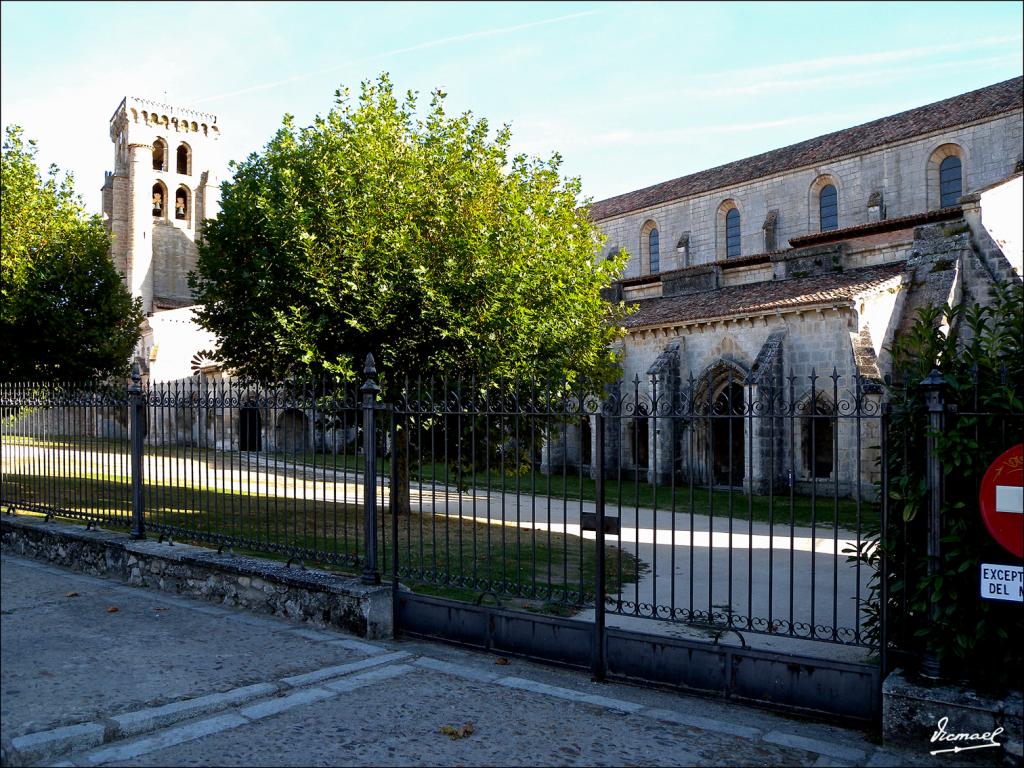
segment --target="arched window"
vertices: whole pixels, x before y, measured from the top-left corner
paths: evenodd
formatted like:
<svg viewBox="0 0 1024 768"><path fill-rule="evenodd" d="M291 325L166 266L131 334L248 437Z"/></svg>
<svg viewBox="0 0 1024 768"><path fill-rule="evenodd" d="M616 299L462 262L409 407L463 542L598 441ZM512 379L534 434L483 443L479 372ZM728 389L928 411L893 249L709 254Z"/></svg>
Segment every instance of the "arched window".
<svg viewBox="0 0 1024 768"><path fill-rule="evenodd" d="M648 219L642 226L640 234L640 274L657 274L660 269L660 262L659 233L656 222Z"/></svg>
<svg viewBox="0 0 1024 768"><path fill-rule="evenodd" d="M960 197L967 191L966 181L970 160L966 148L954 143L948 143L938 146L929 157L926 168L927 202L929 210L956 206Z"/></svg>
<svg viewBox="0 0 1024 768"><path fill-rule="evenodd" d="M954 155L944 157L939 166L939 175L940 207L944 208L957 205L958 200L962 195L962 164L960 158Z"/></svg>
<svg viewBox="0 0 1024 768"><path fill-rule="evenodd" d="M736 207L729 209L725 217L725 231L726 257L731 258L740 256L740 213Z"/></svg>
<svg viewBox="0 0 1024 768"><path fill-rule="evenodd" d="M166 220L167 216L167 191L165 186L160 182L156 182L152 188L152 216Z"/></svg>
<svg viewBox="0 0 1024 768"><path fill-rule="evenodd" d="M177 189L175 196L175 218L178 220L183 220L187 221L189 217L190 201L190 194L186 187L182 186Z"/></svg>
<svg viewBox="0 0 1024 768"><path fill-rule="evenodd" d="M657 228L651 230L648 236L649 246L649 261L651 274L659 273L660 269L659 234Z"/></svg>
<svg viewBox="0 0 1024 768"><path fill-rule="evenodd" d="M823 232L838 229L838 197L836 188L833 184L828 184L821 189L819 195L820 230Z"/></svg>
<svg viewBox="0 0 1024 768"><path fill-rule="evenodd" d="M166 161L167 151L166 144L159 138L153 142L152 159L152 164L153 170L157 170L162 171L166 170Z"/></svg>
<svg viewBox="0 0 1024 768"><path fill-rule="evenodd" d="M191 151L187 144L183 143L178 146L176 153L176 173L183 175L191 175Z"/></svg>

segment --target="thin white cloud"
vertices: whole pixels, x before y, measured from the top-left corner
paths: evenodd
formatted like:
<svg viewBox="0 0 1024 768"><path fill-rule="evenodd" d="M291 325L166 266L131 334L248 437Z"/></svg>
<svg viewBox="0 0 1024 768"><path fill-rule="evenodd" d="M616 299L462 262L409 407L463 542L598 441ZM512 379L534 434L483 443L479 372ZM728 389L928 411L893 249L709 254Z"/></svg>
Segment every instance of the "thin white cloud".
<svg viewBox="0 0 1024 768"><path fill-rule="evenodd" d="M592 133L582 130L581 126L571 120L563 121L543 119L517 122L513 125L515 150L529 154L547 155L553 146L561 146L564 154L587 150L617 147L636 147L673 144L726 134L743 134L796 126L810 126L856 119L860 115L810 114L769 121L744 121L698 126L667 130L645 130L621 129Z"/></svg>
<svg viewBox="0 0 1024 768"><path fill-rule="evenodd" d="M781 77L793 74L805 75L817 71L825 71L839 68L845 69L914 60L953 53L975 50L990 50L995 47L1021 42L1024 37L1018 34L981 38L959 42L913 48L902 48L894 50L807 59L798 61L719 73L714 76L723 79L728 79L739 76L756 75L763 78L772 77Z"/></svg>
<svg viewBox="0 0 1024 768"><path fill-rule="evenodd" d="M593 9L557 17L514 25L482 30L441 38L383 52L369 56L343 62L329 67L295 75L285 79L251 86L237 90L192 100L193 105L279 87L320 75L336 71L346 67L374 61L406 53L449 45L462 42L518 32L524 30L573 20L605 13L618 6L611 6L606 8Z"/></svg>
<svg viewBox="0 0 1024 768"><path fill-rule="evenodd" d="M1018 60L1018 56L1014 54L1000 56L944 62L895 70L889 69L879 69L852 71L808 77L788 78L765 78L728 85L704 85L674 89L671 94L696 98L720 98L726 96L755 96L788 92L800 92L817 88L833 88L837 86L864 83L890 82L898 78L925 73L951 70L960 71L982 68Z"/></svg>

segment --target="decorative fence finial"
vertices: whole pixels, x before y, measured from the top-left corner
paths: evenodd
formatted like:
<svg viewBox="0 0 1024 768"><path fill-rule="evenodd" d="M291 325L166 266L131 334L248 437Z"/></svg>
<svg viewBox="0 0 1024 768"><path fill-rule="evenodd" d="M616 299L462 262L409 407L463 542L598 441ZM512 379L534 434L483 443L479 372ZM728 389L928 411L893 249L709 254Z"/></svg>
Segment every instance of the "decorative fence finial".
<svg viewBox="0 0 1024 768"><path fill-rule="evenodd" d="M375 362L372 353L368 353L365 361L364 372L366 379L360 390L365 395L375 396L381 389L374 380L377 373L375 366Z"/></svg>

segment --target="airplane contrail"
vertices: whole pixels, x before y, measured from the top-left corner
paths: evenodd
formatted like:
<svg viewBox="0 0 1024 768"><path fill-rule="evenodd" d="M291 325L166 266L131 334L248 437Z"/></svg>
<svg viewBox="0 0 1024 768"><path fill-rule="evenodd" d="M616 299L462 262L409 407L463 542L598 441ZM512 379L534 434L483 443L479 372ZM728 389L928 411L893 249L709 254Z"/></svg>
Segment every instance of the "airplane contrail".
<svg viewBox="0 0 1024 768"><path fill-rule="evenodd" d="M476 39L514 32L535 27L548 25L608 12L616 5L606 8L589 10L547 19L446 37L351 60L325 68L292 76L282 80L256 85L233 91L195 99L190 102L196 104L278 87L343 68L400 54Z"/></svg>

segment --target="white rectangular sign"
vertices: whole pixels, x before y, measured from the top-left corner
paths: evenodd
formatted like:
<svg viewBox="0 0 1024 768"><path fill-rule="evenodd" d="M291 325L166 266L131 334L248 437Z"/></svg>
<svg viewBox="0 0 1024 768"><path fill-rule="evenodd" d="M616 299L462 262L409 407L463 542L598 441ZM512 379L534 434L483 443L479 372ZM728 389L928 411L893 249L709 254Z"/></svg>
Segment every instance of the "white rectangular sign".
<svg viewBox="0 0 1024 768"><path fill-rule="evenodd" d="M1012 601L1024 603L1024 567L1020 566L982 563L981 568L981 574L980 589L981 597L987 599Z"/></svg>
<svg viewBox="0 0 1024 768"><path fill-rule="evenodd" d="M1024 487L1018 486L996 486L996 511L1001 512L1017 514L1024 514Z"/></svg>

